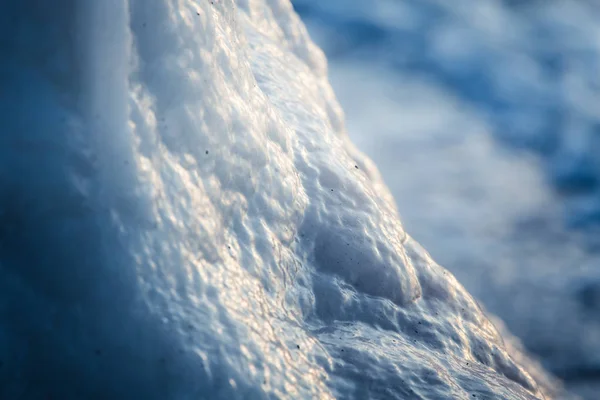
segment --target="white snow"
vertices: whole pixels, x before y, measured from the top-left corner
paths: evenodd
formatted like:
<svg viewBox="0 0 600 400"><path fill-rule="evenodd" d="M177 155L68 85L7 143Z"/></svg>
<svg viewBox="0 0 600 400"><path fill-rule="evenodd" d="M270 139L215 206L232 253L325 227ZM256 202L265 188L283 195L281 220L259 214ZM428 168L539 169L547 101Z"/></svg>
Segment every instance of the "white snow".
<svg viewBox="0 0 600 400"><path fill-rule="evenodd" d="M341 112L328 83L325 56L313 45L288 0L106 0L101 2L24 0L0 5L0 88L0 294L0 398L138 398L151 399L224 398L479 398L520 399L553 398L559 387L513 345L506 347L499 333L470 295L403 230L392 199L372 163L353 146L346 135Z"/></svg>

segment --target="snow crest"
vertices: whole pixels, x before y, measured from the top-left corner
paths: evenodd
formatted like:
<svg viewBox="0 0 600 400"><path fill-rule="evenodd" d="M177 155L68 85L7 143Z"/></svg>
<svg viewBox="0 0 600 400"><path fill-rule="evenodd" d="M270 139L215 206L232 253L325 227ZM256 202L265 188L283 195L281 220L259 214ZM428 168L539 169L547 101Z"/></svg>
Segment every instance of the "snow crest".
<svg viewBox="0 0 600 400"><path fill-rule="evenodd" d="M371 162L352 146L345 133L342 114L327 80L325 56L315 47L287 0L107 0L100 2L27 0L0 5L1 53L0 230L0 398L143 398L148 399L235 398L462 398L535 399L553 396L558 387L514 347L506 348L501 336L469 294L403 231L391 197Z"/></svg>

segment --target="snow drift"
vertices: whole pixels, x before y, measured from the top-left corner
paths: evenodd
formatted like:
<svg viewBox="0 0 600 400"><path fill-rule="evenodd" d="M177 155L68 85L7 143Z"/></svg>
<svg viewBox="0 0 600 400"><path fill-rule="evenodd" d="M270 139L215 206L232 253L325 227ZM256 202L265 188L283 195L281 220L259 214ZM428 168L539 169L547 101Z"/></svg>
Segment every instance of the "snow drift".
<svg viewBox="0 0 600 400"><path fill-rule="evenodd" d="M465 290L403 231L391 198L370 161L354 148L344 133L342 115L326 78L326 64L322 53L313 45L287 0L247 1L106 0L101 2L28 0L1 4L0 127L0 398L141 398L148 399L221 398L465 398L532 399L556 396L559 388L513 345L505 345L500 334Z"/></svg>

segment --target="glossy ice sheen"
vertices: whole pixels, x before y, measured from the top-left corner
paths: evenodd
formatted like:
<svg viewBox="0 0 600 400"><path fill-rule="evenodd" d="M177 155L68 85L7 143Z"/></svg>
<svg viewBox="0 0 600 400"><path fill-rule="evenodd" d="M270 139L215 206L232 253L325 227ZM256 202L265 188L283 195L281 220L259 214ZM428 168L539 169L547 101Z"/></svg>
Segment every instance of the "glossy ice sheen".
<svg viewBox="0 0 600 400"><path fill-rule="evenodd" d="M0 67L0 188L0 398L230 399L253 398L539 399L558 390L553 381L511 345L506 348L500 335L466 291L403 231L392 199L371 162L352 146L345 134L342 115L326 78L326 64L322 53L313 45L288 1L107 0L100 2L27 0L0 4L0 32L3 61Z"/></svg>

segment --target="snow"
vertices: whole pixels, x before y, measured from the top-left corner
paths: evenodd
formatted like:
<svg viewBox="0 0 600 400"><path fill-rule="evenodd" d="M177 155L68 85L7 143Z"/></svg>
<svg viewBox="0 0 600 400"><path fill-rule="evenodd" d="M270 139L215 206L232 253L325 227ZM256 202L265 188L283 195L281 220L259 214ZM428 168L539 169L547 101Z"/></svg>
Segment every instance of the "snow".
<svg viewBox="0 0 600 400"><path fill-rule="evenodd" d="M472 297L404 231L391 196L371 161L355 148L346 135L341 110L328 83L326 63L287 0L185 0L106 0L101 2L29 0L0 5L0 33L3 62L0 66L0 142L0 398L248 399L253 398L464 398L547 399L559 396L560 386L511 342L506 342Z"/></svg>

